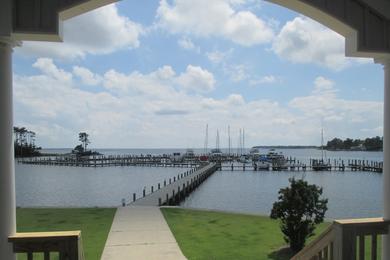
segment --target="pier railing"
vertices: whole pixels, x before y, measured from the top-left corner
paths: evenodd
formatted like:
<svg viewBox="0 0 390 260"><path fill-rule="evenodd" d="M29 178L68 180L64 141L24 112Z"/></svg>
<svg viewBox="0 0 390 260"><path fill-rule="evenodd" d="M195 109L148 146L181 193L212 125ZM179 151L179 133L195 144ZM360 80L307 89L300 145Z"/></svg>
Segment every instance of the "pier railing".
<svg viewBox="0 0 390 260"><path fill-rule="evenodd" d="M25 253L27 256L27 260L33 260L35 255L38 253L43 254L44 260L50 260L52 255L58 255L58 257L53 259L68 260L84 260L84 256L81 237L81 231L65 231L61 232L40 232L18 233L8 238L8 241L13 244L13 249L15 253Z"/></svg>
<svg viewBox="0 0 390 260"><path fill-rule="evenodd" d="M369 218L366 219L337 220L315 240L313 241L291 259L294 260L345 260L343 259L353 260L357 259L361 260L367 259L366 256L369 253L371 260L378 260L378 236L380 235L387 234L390 223L390 221L386 221L381 218ZM366 242L370 242L367 245Z"/></svg>
<svg viewBox="0 0 390 260"><path fill-rule="evenodd" d="M150 193L146 194L146 186L143 191L142 197L137 199L136 195L137 194L133 193L133 201L127 205L159 206L166 205L176 205L181 201L189 194L194 190L218 169L221 165L214 163L206 163L208 164L203 164L198 168L194 168L184 173L176 175L178 177L173 177L173 181L169 177L169 183L164 180L164 185L160 185L160 182L155 190L153 185L151 188ZM124 198L121 205L126 206L126 200Z"/></svg>

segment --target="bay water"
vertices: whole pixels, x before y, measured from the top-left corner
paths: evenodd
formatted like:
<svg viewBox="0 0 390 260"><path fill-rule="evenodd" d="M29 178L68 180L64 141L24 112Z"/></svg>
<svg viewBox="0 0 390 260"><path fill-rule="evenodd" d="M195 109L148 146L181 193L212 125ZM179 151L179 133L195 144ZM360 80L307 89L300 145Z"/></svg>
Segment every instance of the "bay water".
<svg viewBox="0 0 390 260"><path fill-rule="evenodd" d="M288 185L288 178L303 178L310 183L323 187L323 196L329 199L327 219L346 218L375 217L382 215L383 200L382 195L382 174L369 172L319 172L257 171L225 171L218 171L211 176L181 203L183 207L221 210L269 215L272 205L277 199L279 189ZM137 197L141 196L144 186L149 193L151 187L187 170L183 168L143 167L126 166L120 167L78 167L27 165L16 163L16 194L17 206L24 207L118 207L124 197L128 203L132 198L132 194L137 192ZM383 160L383 152L351 152L340 151L325 153L327 158L338 161L351 159L379 161ZM185 153L185 149L97 149L100 153L108 155L141 154L171 154L175 152ZM315 149L277 149L276 151L306 163L311 159L320 159L321 152ZM50 149L43 152L52 153L66 153L71 149ZM202 153L204 149L194 149L196 153ZM261 150L262 154L268 150Z"/></svg>

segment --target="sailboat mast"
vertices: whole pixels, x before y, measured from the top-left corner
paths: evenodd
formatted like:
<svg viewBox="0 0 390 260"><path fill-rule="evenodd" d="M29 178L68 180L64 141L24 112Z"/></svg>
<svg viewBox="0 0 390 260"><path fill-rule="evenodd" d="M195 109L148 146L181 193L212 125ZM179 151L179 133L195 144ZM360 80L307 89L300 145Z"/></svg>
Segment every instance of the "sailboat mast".
<svg viewBox="0 0 390 260"><path fill-rule="evenodd" d="M228 153L230 157L231 151L231 145L230 130L230 125L228 125Z"/></svg>
<svg viewBox="0 0 390 260"><path fill-rule="evenodd" d="M240 150L238 152L241 156L242 152L242 130L240 127L239 132L239 146L238 150Z"/></svg>
<svg viewBox="0 0 390 260"><path fill-rule="evenodd" d="M219 141L220 143L219 136L219 130L217 129L216 144L216 149L219 150Z"/></svg>
<svg viewBox="0 0 390 260"><path fill-rule="evenodd" d="M245 130L243 127L243 152L245 155Z"/></svg>
<svg viewBox="0 0 390 260"><path fill-rule="evenodd" d="M208 124L206 124L206 129L205 140L204 149L204 153L207 154L208 150Z"/></svg>
<svg viewBox="0 0 390 260"><path fill-rule="evenodd" d="M322 162L324 160L324 156L323 145L323 127L321 130L321 148Z"/></svg>

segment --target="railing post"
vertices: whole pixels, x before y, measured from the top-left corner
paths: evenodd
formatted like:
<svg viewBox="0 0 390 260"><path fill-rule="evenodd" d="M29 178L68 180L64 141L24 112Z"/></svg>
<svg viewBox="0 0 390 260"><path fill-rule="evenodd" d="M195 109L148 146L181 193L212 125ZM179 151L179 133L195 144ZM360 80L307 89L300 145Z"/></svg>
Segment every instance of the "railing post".
<svg viewBox="0 0 390 260"><path fill-rule="evenodd" d="M336 260L342 260L343 250L343 229L342 225L338 224L333 224L334 236L334 240L332 245L331 243L330 254L331 259Z"/></svg>

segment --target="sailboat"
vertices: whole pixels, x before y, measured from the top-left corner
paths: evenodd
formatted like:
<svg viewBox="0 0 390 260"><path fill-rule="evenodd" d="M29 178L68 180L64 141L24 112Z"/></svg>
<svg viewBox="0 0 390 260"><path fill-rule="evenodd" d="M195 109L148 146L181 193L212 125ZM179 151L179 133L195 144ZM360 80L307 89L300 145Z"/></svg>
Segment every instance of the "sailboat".
<svg viewBox="0 0 390 260"><path fill-rule="evenodd" d="M203 155L201 155L199 159L200 159L201 162L207 162L209 160L208 153L208 124L206 124L205 140L204 147L204 151Z"/></svg>
<svg viewBox="0 0 390 260"><path fill-rule="evenodd" d="M216 148L211 150L211 157L221 157L222 155L222 153L219 146L220 141L219 138L219 130L217 130L216 143Z"/></svg>
<svg viewBox="0 0 390 260"><path fill-rule="evenodd" d="M324 153L323 146L324 148L323 141L323 129L322 127L321 134L321 159L319 160L313 160L312 163L312 169L315 171L330 171L331 169L331 165L324 160Z"/></svg>

